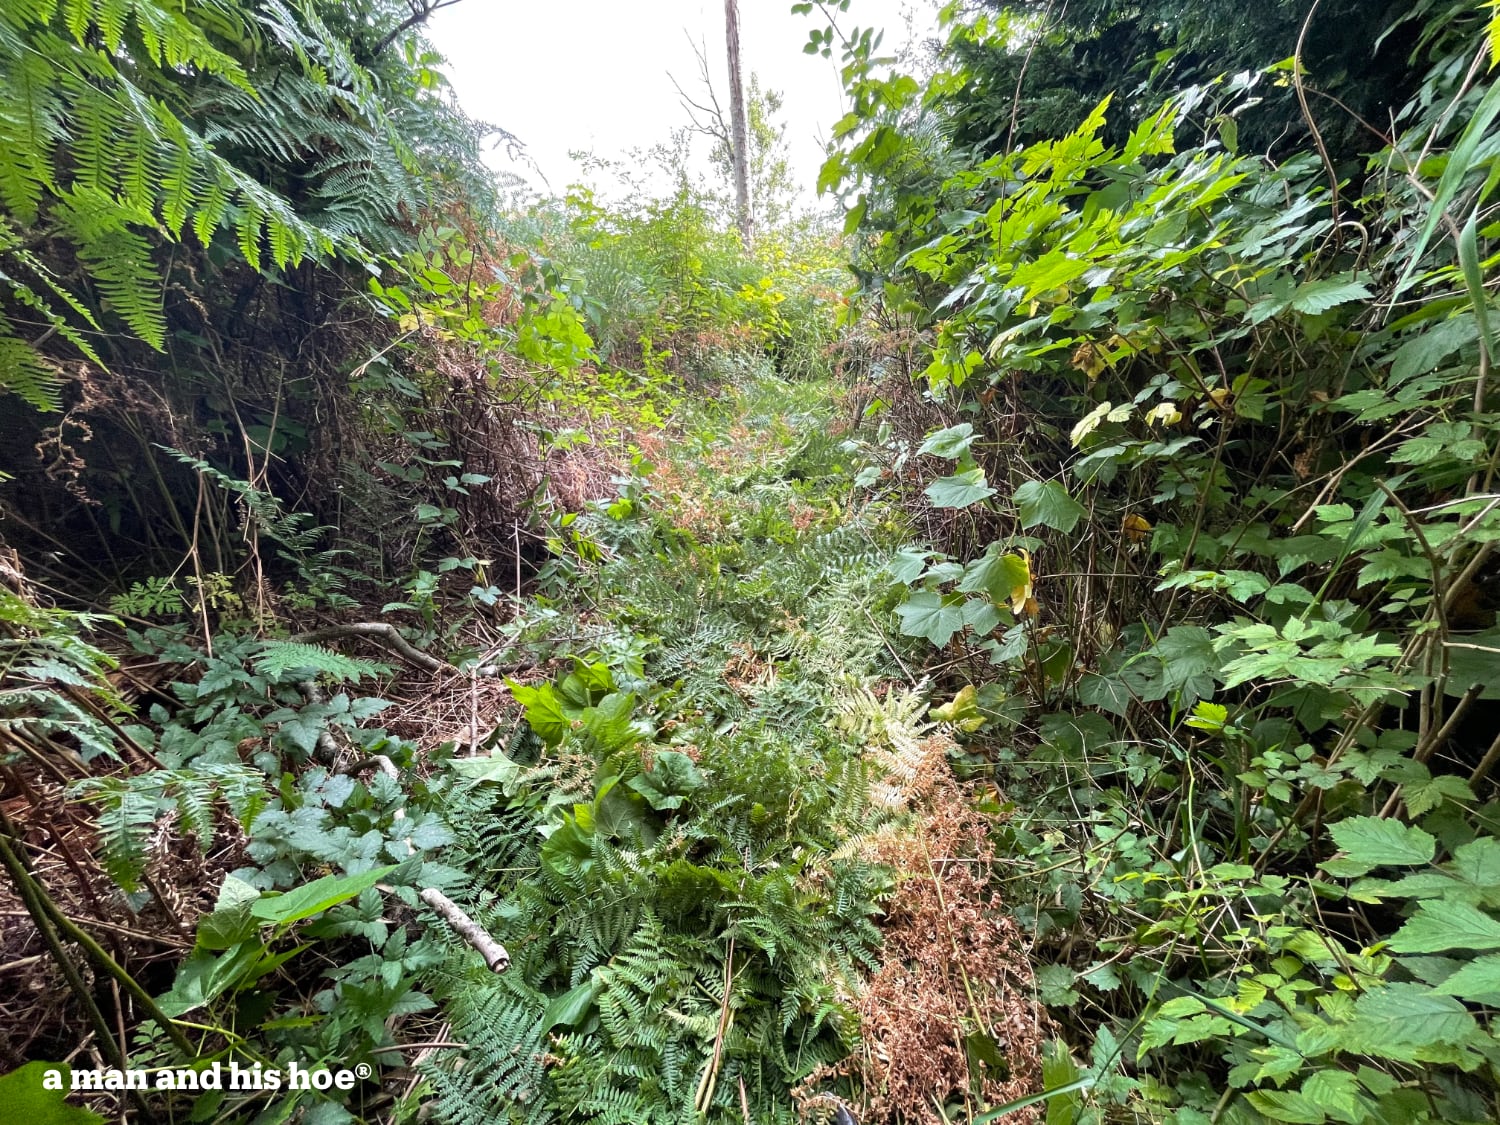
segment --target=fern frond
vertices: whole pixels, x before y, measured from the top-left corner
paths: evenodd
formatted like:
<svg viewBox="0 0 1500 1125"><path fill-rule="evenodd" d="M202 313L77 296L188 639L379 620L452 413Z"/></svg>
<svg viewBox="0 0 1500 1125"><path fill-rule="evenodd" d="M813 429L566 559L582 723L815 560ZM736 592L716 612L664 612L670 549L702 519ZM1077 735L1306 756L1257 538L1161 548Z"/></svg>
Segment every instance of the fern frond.
<svg viewBox="0 0 1500 1125"><path fill-rule="evenodd" d="M0 391L16 394L29 405L39 411L54 411L60 409L61 373L27 344L13 335L9 323L0 314Z"/></svg>
<svg viewBox="0 0 1500 1125"><path fill-rule="evenodd" d="M390 668L370 661L349 657L317 645L273 640L262 642L259 653L252 660L258 674L277 678L292 675L302 678L325 676L339 683L357 681L367 676L389 675Z"/></svg>

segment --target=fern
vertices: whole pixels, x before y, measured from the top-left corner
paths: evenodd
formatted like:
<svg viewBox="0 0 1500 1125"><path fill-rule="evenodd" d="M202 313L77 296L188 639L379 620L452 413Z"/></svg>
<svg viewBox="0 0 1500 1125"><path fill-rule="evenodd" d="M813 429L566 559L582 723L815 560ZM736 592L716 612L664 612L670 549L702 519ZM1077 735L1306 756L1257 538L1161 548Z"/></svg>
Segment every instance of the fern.
<svg viewBox="0 0 1500 1125"><path fill-rule="evenodd" d="M398 66L389 74L408 88L384 91L312 4L230 2L208 6L168 4L163 0L68 0L66 4L18 2L0 6L0 202L0 265L23 299L89 362L100 363L72 317L92 325L96 303L154 349L165 346L164 283L154 246L191 230L205 248L226 228L247 264L260 269L264 247L278 269L337 254L361 261L404 243L407 223L433 201L433 168L448 169L476 190L475 200L491 198L478 159L481 130ZM60 406L49 360L20 354L32 345L0 319L0 390L14 391L39 410ZM85 284L76 294L56 285L24 246L50 218L84 265ZM214 43L233 44L239 59ZM11 238L13 219L25 237Z"/></svg>
<svg viewBox="0 0 1500 1125"><path fill-rule="evenodd" d="M127 892L136 890L148 864L148 845L162 815L175 811L183 832L194 837L201 854L213 843L216 833L215 802L222 799L242 825L249 823L265 804L265 776L241 765L195 765L190 769L161 769L134 775L84 778L72 784L71 793L97 806L96 819L106 873Z"/></svg>
<svg viewBox="0 0 1500 1125"><path fill-rule="evenodd" d="M350 657L316 645L283 641L264 641L261 650L253 659L255 670L263 676L278 678L294 674L300 678L326 677L338 683L355 682L367 676L375 677L389 674L390 668L374 662Z"/></svg>

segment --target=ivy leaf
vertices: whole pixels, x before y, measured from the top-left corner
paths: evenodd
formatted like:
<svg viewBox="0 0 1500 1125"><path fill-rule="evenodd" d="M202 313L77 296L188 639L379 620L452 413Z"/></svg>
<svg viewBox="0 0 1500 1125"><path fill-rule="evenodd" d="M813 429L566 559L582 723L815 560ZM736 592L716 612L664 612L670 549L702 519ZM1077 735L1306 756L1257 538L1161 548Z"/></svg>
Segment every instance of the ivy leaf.
<svg viewBox="0 0 1500 1125"><path fill-rule="evenodd" d="M1404 825L1392 819L1363 816L1348 819L1333 825L1330 830L1334 840L1352 862L1369 868L1382 865L1409 866L1432 862L1437 842L1433 836L1417 827Z"/></svg>
<svg viewBox="0 0 1500 1125"><path fill-rule="evenodd" d="M1458 949L1481 951L1500 950L1500 922L1471 905L1451 900L1443 900L1435 902L1424 902L1415 913L1390 940L1389 946L1393 951L1403 953L1430 953Z"/></svg>
<svg viewBox="0 0 1500 1125"><path fill-rule="evenodd" d="M933 505L939 508L963 508L994 495L995 489L988 485L982 468L977 467L933 481L924 491Z"/></svg>
<svg viewBox="0 0 1500 1125"><path fill-rule="evenodd" d="M941 595L933 591L917 591L895 610L901 621L900 628L903 635L926 638L939 648L946 646L952 638L965 625L965 599L951 595Z"/></svg>
<svg viewBox="0 0 1500 1125"><path fill-rule="evenodd" d="M973 427L969 422L960 424L930 433L917 452L955 460L959 459L967 455L975 438Z"/></svg>
<svg viewBox="0 0 1500 1125"><path fill-rule="evenodd" d="M1026 481L1013 494L1020 513L1022 527L1027 528L1042 525L1068 534L1072 532L1082 518L1087 515L1087 509L1069 496L1063 485L1055 481Z"/></svg>

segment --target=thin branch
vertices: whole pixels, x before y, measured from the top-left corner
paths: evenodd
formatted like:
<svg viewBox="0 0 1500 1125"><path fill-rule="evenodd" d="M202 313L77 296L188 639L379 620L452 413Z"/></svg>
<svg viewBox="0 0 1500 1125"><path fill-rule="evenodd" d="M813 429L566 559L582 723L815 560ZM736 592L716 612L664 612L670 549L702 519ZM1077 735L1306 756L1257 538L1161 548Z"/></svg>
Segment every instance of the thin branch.
<svg viewBox="0 0 1500 1125"><path fill-rule="evenodd" d="M419 894L419 898L441 916L460 937L480 954L491 971L498 973L506 971L510 964L510 956L503 946L492 937L454 902L434 888L425 888Z"/></svg>
<svg viewBox="0 0 1500 1125"><path fill-rule="evenodd" d="M454 5L461 0L439 0L434 3L421 3L413 5L413 14L394 28L377 43L370 56L372 61L392 45L402 34L423 23L436 11Z"/></svg>

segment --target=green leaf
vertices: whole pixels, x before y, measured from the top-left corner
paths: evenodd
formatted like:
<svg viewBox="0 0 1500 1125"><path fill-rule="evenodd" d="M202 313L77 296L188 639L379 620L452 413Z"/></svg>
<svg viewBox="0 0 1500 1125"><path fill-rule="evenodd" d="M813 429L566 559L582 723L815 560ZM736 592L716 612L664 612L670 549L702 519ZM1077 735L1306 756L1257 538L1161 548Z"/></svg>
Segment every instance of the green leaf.
<svg viewBox="0 0 1500 1125"><path fill-rule="evenodd" d="M1317 1104L1301 1093L1293 1091L1257 1090L1246 1094L1247 1101L1263 1115L1275 1121L1295 1123L1302 1125L1322 1125L1328 1116Z"/></svg>
<svg viewBox="0 0 1500 1125"><path fill-rule="evenodd" d="M1475 799L1475 794L1465 779L1450 775L1440 775L1424 780L1410 780L1403 785L1402 794L1410 816L1419 817L1447 802L1461 803Z"/></svg>
<svg viewBox="0 0 1500 1125"><path fill-rule="evenodd" d="M67 1104L65 1100L72 1083L70 1067L65 1063L32 1061L0 1077L0 1107L4 1112L6 1120L31 1125L103 1125L105 1119L93 1111ZM56 1083L61 1089L45 1089L44 1084L50 1071L57 1075Z"/></svg>
<svg viewBox="0 0 1500 1125"><path fill-rule="evenodd" d="M690 757L678 751L657 750L651 770L638 775L627 783L628 787L641 794L652 807L659 811L679 808L686 798L705 784L705 780Z"/></svg>
<svg viewBox="0 0 1500 1125"><path fill-rule="evenodd" d="M244 980L266 949L257 941L248 941L231 947L219 956L209 949L197 949L179 965L172 988L158 999L158 1005L166 1016L175 1018L205 1005Z"/></svg>
<svg viewBox="0 0 1500 1125"><path fill-rule="evenodd" d="M975 438L973 426L969 422L960 424L930 433L917 452L955 460L959 459L967 455Z"/></svg>
<svg viewBox="0 0 1500 1125"><path fill-rule="evenodd" d="M396 868L394 864L350 876L331 875L323 877L279 895L263 895L252 904L251 914L263 922L284 927L308 918L356 896L388 875Z"/></svg>
<svg viewBox="0 0 1500 1125"><path fill-rule="evenodd" d="M1360 997L1354 1007L1354 1018L1340 1033L1341 1045L1352 1051L1389 1057L1388 1051L1399 1058L1408 1049L1463 1043L1478 1029L1475 1019L1461 1003L1451 997L1437 994L1423 984L1400 982L1377 986Z"/></svg>
<svg viewBox="0 0 1500 1125"><path fill-rule="evenodd" d="M1433 836L1417 827L1404 825L1393 819L1364 816L1344 820L1331 826L1330 831L1337 845L1346 852L1349 860L1372 867L1381 865L1408 866L1432 862L1437 842Z"/></svg>
<svg viewBox="0 0 1500 1125"><path fill-rule="evenodd" d="M597 748L607 753L632 745L640 740L644 732L632 721L636 700L633 693L612 692L601 699L596 706L585 708L581 717L582 727Z"/></svg>
<svg viewBox="0 0 1500 1125"><path fill-rule="evenodd" d="M525 773L526 769L501 752L493 750L489 755L453 759L450 763L451 768L472 784L494 783L499 785L507 796L511 795L516 785Z"/></svg>
<svg viewBox="0 0 1500 1125"><path fill-rule="evenodd" d="M1348 1123L1362 1122L1365 1118L1360 1102L1359 1083L1355 1076L1347 1071L1328 1068L1316 1070L1305 1080L1300 1093L1311 1102L1324 1110L1336 1120Z"/></svg>
<svg viewBox="0 0 1500 1125"><path fill-rule="evenodd" d="M1020 515L1022 527L1027 528L1041 525L1066 533L1071 533L1083 517L1087 516L1087 509L1069 496L1063 485L1055 481L1026 481L1015 490L1014 496Z"/></svg>
<svg viewBox="0 0 1500 1125"><path fill-rule="evenodd" d="M198 923L197 944L200 948L222 950L227 949L251 937L256 929L251 906L260 896L260 890L231 874L225 876L213 911L201 917Z"/></svg>
<svg viewBox="0 0 1500 1125"><path fill-rule="evenodd" d="M1035 974L1038 995L1042 1003L1048 1006L1070 1006L1080 998L1075 986L1078 975L1070 966L1059 964L1050 964L1038 967Z"/></svg>
<svg viewBox="0 0 1500 1125"><path fill-rule="evenodd" d="M1500 954L1490 954L1470 962L1442 981L1436 988L1437 992L1492 1006L1500 999Z"/></svg>
<svg viewBox="0 0 1500 1125"><path fill-rule="evenodd" d="M1408 340L1399 347L1392 357L1390 374L1392 382L1399 385L1418 375L1425 374L1435 368L1451 354L1478 337L1478 324L1472 317L1462 316L1449 319Z"/></svg>
<svg viewBox="0 0 1500 1125"><path fill-rule="evenodd" d="M926 569L930 552L920 551L910 548L902 548L886 566L886 570L896 582L909 585L917 580Z"/></svg>
<svg viewBox="0 0 1500 1125"><path fill-rule="evenodd" d="M999 543L991 543L982 557L972 562L966 567L957 589L964 593L985 592L997 603L1011 602L1013 590L1027 587L1031 582L1031 572L1026 559L1020 555L1002 553Z"/></svg>
<svg viewBox="0 0 1500 1125"><path fill-rule="evenodd" d="M1423 902L1416 912L1390 940L1389 947L1399 953L1429 953L1460 949L1479 951L1500 950L1500 923L1470 904L1454 901Z"/></svg>
<svg viewBox="0 0 1500 1125"><path fill-rule="evenodd" d="M994 495L995 489L988 486L983 469L978 467L935 480L924 490L931 503L937 508L963 508Z"/></svg>
<svg viewBox="0 0 1500 1125"><path fill-rule="evenodd" d="M550 747L557 747L571 730L571 724L564 714L556 693L551 684L528 686L507 680L512 695L525 709L526 720L531 729Z"/></svg>
<svg viewBox="0 0 1500 1125"><path fill-rule="evenodd" d="M586 981L551 1000L543 1012L537 1032L543 1034L559 1025L574 1027L579 1024L592 1006L600 990L600 983L592 977Z"/></svg>
<svg viewBox="0 0 1500 1125"><path fill-rule="evenodd" d="M1372 298L1372 294L1366 286L1360 283L1335 279L1327 279L1302 283L1296 290L1290 305L1296 311L1310 315L1317 315L1339 305L1354 301Z"/></svg>
<svg viewBox="0 0 1500 1125"><path fill-rule="evenodd" d="M902 635L926 638L939 648L946 646L952 638L965 624L965 599L952 595L941 595L934 591L916 591L897 609Z"/></svg>

